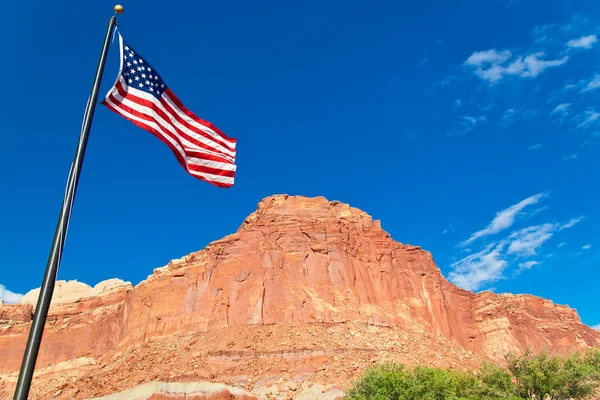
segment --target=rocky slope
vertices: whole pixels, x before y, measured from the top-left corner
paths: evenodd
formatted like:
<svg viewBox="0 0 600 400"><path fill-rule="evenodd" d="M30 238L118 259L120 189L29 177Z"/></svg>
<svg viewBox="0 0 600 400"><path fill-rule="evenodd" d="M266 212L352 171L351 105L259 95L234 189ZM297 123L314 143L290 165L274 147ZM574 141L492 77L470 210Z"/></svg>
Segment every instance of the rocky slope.
<svg viewBox="0 0 600 400"><path fill-rule="evenodd" d="M211 381L234 384L256 393L306 390L311 383L342 384L359 373L369 363L388 359L462 368L475 368L484 357L499 360L505 352L546 348L563 353L600 344L600 333L582 324L575 310L536 297L525 295L476 294L455 287L442 276L429 253L418 247L397 243L366 213L341 203L320 198L289 197L284 195L265 198L234 234L212 243L203 250L171 262L135 287L115 279L92 288L71 282L55 293L38 362L38 372L32 398L48 398L53 395L80 398L107 395L149 381ZM26 294L23 304L0 306L0 396L10 396L22 356L37 293Z"/></svg>

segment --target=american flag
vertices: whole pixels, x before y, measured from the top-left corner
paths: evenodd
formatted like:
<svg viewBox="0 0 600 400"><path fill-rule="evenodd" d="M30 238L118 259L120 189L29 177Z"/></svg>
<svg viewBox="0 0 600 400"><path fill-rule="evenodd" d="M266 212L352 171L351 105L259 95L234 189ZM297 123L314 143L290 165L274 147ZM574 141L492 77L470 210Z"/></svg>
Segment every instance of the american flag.
<svg viewBox="0 0 600 400"><path fill-rule="evenodd" d="M236 139L228 137L211 123L203 120L187 109L169 88L159 74L145 59L123 40L119 33L120 53L120 69L118 78L102 103L111 110L129 120L133 123L156 136L170 148L179 162L191 175L220 187L231 187L234 183L236 147Z"/></svg>

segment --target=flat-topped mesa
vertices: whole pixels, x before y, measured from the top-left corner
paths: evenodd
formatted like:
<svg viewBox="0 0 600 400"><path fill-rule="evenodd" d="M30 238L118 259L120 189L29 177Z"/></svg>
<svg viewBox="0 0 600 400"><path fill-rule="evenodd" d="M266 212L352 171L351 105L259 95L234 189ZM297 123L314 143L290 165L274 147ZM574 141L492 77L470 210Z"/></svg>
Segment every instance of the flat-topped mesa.
<svg viewBox="0 0 600 400"><path fill-rule="evenodd" d="M172 261L135 287L119 284L100 289L91 297L88 287L69 301L52 306L38 363L39 368L79 357L103 357L112 351L116 354L154 340L165 340L196 332L260 325L287 324L334 324L339 323L366 324L376 328L396 327L408 332L422 332L434 336L441 336L470 351L499 360L506 351L520 352L527 347L565 352L600 345L600 333L582 325L575 310L532 296L497 295L489 292L477 294L458 288L444 279L429 253L420 248L396 242L365 212L336 201L330 202L323 197L309 198L298 196L277 195L263 199L235 233L213 242L204 249ZM0 371L18 371L29 327L27 317L32 311L4 305L0 309ZM2 315L12 315L21 322L2 324Z"/></svg>

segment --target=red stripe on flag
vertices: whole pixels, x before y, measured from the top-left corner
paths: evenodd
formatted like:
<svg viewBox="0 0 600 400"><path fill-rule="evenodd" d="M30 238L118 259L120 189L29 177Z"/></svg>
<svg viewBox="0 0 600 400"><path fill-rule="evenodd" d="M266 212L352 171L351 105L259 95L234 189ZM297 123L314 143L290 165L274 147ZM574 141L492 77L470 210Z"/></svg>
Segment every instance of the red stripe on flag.
<svg viewBox="0 0 600 400"><path fill-rule="evenodd" d="M191 163L187 165L189 169L195 171L206 173L213 175L215 175L229 177L233 178L235 174L235 171L217 169L201 165Z"/></svg>
<svg viewBox="0 0 600 400"><path fill-rule="evenodd" d="M137 126L151 133L169 147L179 163L188 173L194 177L205 181L219 187L226 188L233 186L233 183L225 183L211 180L203 176L192 173L195 172L203 172L223 176L229 176L227 175L222 175L209 172L201 168L207 168L192 164L188 165L185 159L177 148L168 140L164 137L162 133L150 126L141 122L128 117L108 102L105 100L101 103L112 111L128 120ZM151 118L139 113L134 110L130 113L147 121L158 123ZM118 105L118 107L123 107L123 104L116 102L113 96L111 94L111 101ZM178 139L172 138L179 143L185 152L185 147L183 147ZM226 171L230 173L234 171Z"/></svg>
<svg viewBox="0 0 600 400"><path fill-rule="evenodd" d="M213 141L224 147L228 150L235 153L235 148L230 147L230 145L224 141L220 140L185 121L181 116L179 112L171 107L165 99L163 94L159 100L161 104L169 114L173 116L178 122L194 132L204 137L209 140Z"/></svg>
<svg viewBox="0 0 600 400"><path fill-rule="evenodd" d="M184 113L189 117L195 121L211 129L231 142L236 143L238 139L231 138L226 135L219 129L211 123L203 120L199 118L193 113L187 109L172 91L168 87L165 92L169 97L178 107Z"/></svg>
<svg viewBox="0 0 600 400"><path fill-rule="evenodd" d="M203 143L184 132L175 125L170 123L171 119L170 116L165 113L165 111L156 106L153 102L134 95L125 89L119 81L115 86L116 89L121 96L137 104L151 109L155 112L166 122L177 131L177 133L191 143L201 148L217 153L223 153L223 151L216 148L205 143ZM116 104L121 103L115 97L110 99ZM132 108L125 106L123 107L127 107L127 111L131 112ZM145 116L144 120L149 118L153 120L151 116ZM174 114L168 113L172 116L177 119L177 118ZM229 150L235 153L234 149L232 150L226 147ZM230 154L224 154L227 156L232 157ZM209 137L208 139L212 141Z"/></svg>

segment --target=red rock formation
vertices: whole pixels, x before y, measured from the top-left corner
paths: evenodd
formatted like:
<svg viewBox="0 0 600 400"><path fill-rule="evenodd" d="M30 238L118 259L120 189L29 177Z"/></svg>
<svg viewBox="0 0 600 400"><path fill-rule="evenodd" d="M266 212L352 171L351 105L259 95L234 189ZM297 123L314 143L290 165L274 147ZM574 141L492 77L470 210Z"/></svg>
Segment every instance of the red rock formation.
<svg viewBox="0 0 600 400"><path fill-rule="evenodd" d="M37 369L83 357L100 358L116 357L142 345L184 335L202 336L202 332L213 332L243 327L287 324L296 327L308 324L365 324L380 329L392 328L396 332L421 332L434 340L449 340L448 344L439 344L457 357L461 348L497 360L507 351L523 351L526 347L566 352L600 344L600 333L582 324L575 310L536 297L524 295L498 295L487 292L476 294L460 289L446 281L434 263L431 254L418 247L397 243L366 213L339 202L329 202L323 198L273 196L262 201L257 210L246 219L236 233L212 243L204 249L172 262L135 287L110 285L111 291L51 307ZM0 373L11 374L18 370L29 327L31 305L5 306L0 307ZM9 387L14 376L5 381Z"/></svg>

